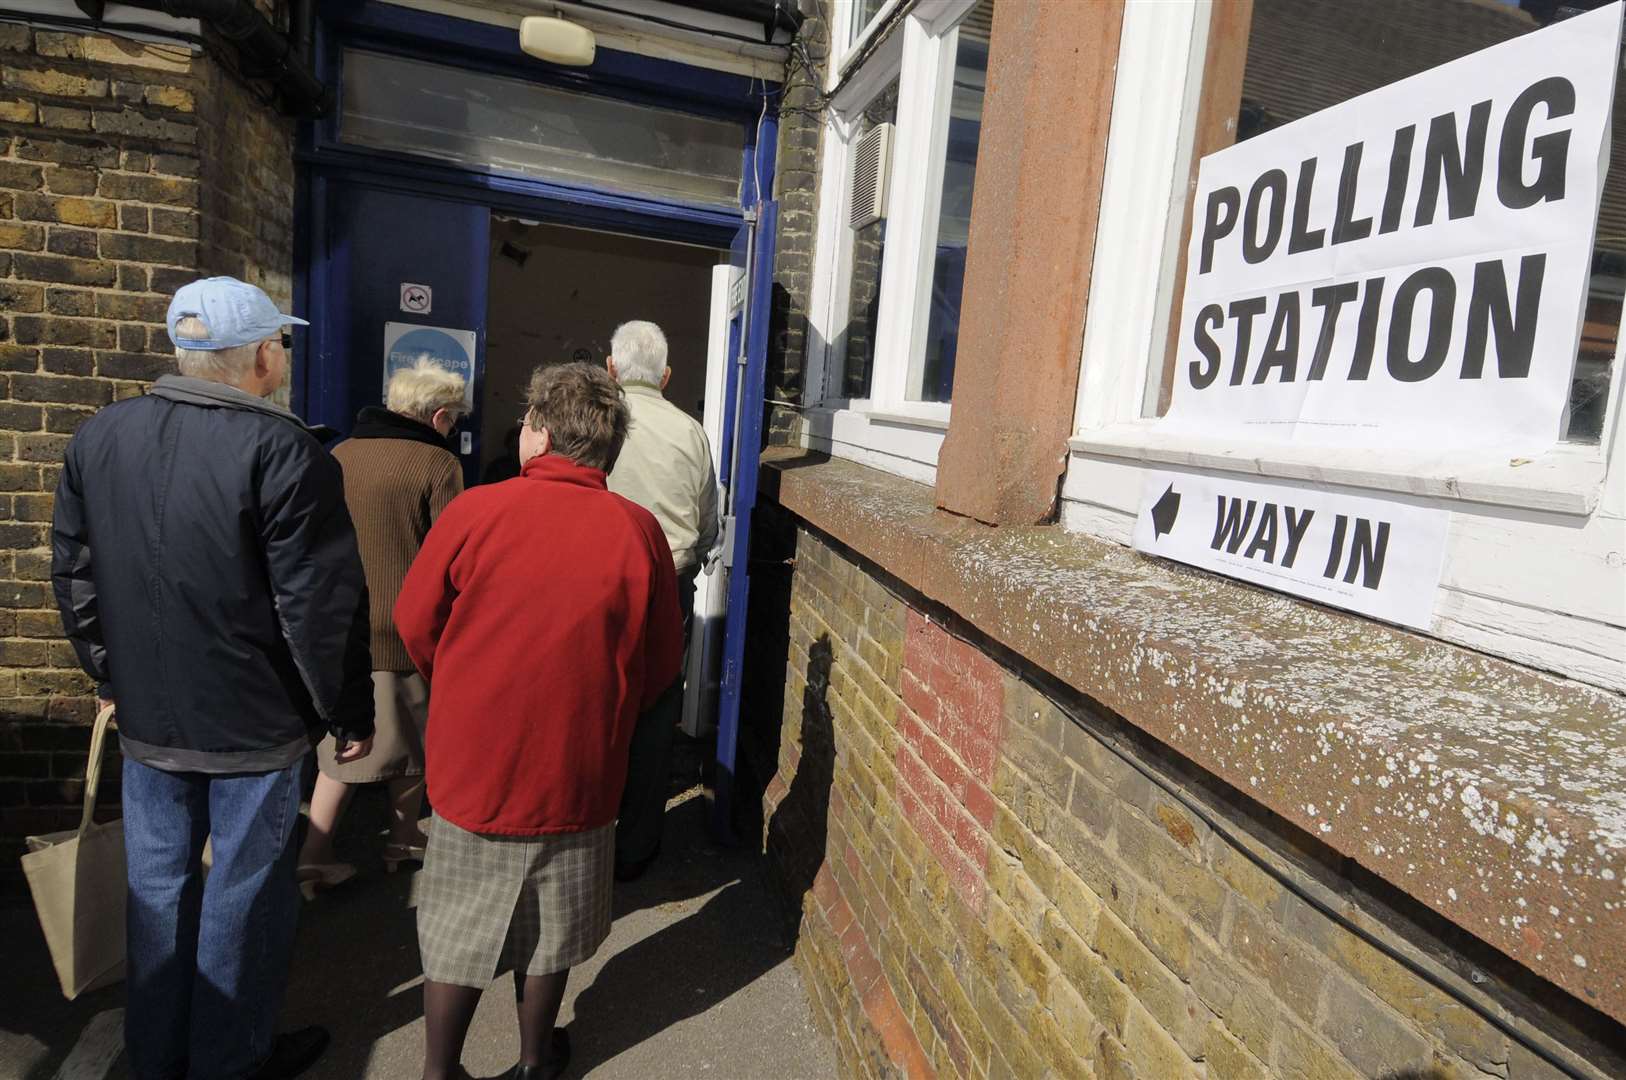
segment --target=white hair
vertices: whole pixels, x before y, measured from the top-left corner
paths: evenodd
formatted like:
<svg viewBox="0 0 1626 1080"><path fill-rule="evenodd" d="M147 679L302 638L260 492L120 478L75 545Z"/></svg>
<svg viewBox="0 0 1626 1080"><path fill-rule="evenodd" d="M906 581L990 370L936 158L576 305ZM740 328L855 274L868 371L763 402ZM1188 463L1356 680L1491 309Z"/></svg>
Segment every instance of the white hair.
<svg viewBox="0 0 1626 1080"><path fill-rule="evenodd" d="M668 346L666 337L657 324L647 321L629 321L618 326L611 337L611 357L614 361L617 379L622 383L641 382L659 386L667 369Z"/></svg>
<svg viewBox="0 0 1626 1080"><path fill-rule="evenodd" d="M412 367L398 370L391 378L387 388L386 405L390 411L429 424L437 410L444 409L449 413L460 416L466 411L465 396L465 378L442 367L428 356L419 358Z"/></svg>
<svg viewBox="0 0 1626 1080"><path fill-rule="evenodd" d="M252 373L258 348L258 343L217 350L188 349L183 344L189 340L207 340L210 336L210 329L202 320L194 316L188 316L178 319L175 330L175 353L179 372L183 375L236 385Z"/></svg>

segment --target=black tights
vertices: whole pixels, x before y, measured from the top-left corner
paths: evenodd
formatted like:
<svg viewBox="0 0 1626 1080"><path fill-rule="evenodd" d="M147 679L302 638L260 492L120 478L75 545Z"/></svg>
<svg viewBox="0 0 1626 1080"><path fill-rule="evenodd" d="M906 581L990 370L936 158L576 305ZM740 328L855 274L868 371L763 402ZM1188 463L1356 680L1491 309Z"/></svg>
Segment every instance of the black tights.
<svg viewBox="0 0 1626 1080"><path fill-rule="evenodd" d="M424 1080L462 1080L466 1075L460 1064L465 1039L481 995L482 989L424 980L424 1008L427 1030ZM514 973L521 1048L520 1065L547 1065L551 1054L552 1035L570 972L566 970L539 976L527 976L518 971Z"/></svg>

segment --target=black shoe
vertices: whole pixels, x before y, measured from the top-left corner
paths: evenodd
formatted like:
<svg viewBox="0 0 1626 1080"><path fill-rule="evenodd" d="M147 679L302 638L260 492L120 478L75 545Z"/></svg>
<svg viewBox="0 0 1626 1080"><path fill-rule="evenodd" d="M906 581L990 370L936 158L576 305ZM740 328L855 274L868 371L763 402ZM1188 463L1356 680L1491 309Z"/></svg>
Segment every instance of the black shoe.
<svg viewBox="0 0 1626 1080"><path fill-rule="evenodd" d="M329 1045L330 1035L324 1027L312 1026L277 1035L270 1057L251 1076L251 1080L291 1080L304 1072L316 1062Z"/></svg>
<svg viewBox="0 0 1626 1080"><path fill-rule="evenodd" d="M654 855L643 859L623 864L617 864L614 869L614 880L623 883L635 881L643 875L653 863Z"/></svg>
<svg viewBox="0 0 1626 1080"><path fill-rule="evenodd" d="M658 843L653 852L649 855L641 859L624 861L617 860L614 869L614 879L619 882L630 882L636 880L644 874L659 856L661 851L661 847Z"/></svg>
<svg viewBox="0 0 1626 1080"><path fill-rule="evenodd" d="M554 1080L563 1075L569 1064L571 1053L570 1040L566 1029L557 1027L553 1030L549 1061L542 1065L527 1065L517 1064L504 1080Z"/></svg>

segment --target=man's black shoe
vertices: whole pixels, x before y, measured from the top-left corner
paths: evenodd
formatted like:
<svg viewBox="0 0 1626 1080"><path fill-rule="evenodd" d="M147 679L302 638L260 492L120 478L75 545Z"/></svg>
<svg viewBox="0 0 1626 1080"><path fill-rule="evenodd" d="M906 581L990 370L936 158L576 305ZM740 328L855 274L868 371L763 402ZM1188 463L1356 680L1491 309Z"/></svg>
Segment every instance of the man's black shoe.
<svg viewBox="0 0 1626 1080"><path fill-rule="evenodd" d="M548 1063L541 1065L517 1065L503 1080L557 1080L567 1069L571 1055L570 1040L566 1029L557 1027L553 1030Z"/></svg>
<svg viewBox="0 0 1626 1080"><path fill-rule="evenodd" d="M618 882L630 882L638 879L646 872L658 856L658 852L642 859L626 863L616 863L614 870L614 879Z"/></svg>
<svg viewBox="0 0 1626 1080"><path fill-rule="evenodd" d="M277 1036L270 1056L252 1075L252 1080L291 1080L304 1072L318 1060L331 1041L329 1032L321 1026L311 1026Z"/></svg>
<svg viewBox="0 0 1626 1080"><path fill-rule="evenodd" d="M631 882L642 876L659 856L661 852L661 846L658 842L653 852L645 858L623 862L618 859L615 864L614 871L614 879L618 882Z"/></svg>

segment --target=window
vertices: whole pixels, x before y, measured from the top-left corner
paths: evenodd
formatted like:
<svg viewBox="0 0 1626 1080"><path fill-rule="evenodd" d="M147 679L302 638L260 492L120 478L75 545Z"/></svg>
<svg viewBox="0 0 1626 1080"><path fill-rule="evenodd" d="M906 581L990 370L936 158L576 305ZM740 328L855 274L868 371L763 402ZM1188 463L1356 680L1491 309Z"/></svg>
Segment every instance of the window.
<svg viewBox="0 0 1626 1080"><path fill-rule="evenodd" d="M1130 3L1125 9L1069 468L1062 489L1065 526L1126 544L1139 511L1145 468L1171 468L1199 474L1242 473L1323 487L1378 490L1452 511L1452 525L1430 631L1442 638L1620 691L1626 689L1626 592L1621 589L1620 538L1626 531L1626 440L1616 434L1622 396L1619 335L1626 251L1626 150L1619 116L1626 99L1617 81L1615 135L1591 264L1590 296L1571 390L1567 438L1535 460L1374 449L1353 453L1311 446L1237 442L1161 430L1154 419L1166 410L1165 378L1184 283L1189 207L1200 156L1340 101L1539 27L1554 5L1456 0L1255 0L1251 3Z"/></svg>
<svg viewBox="0 0 1626 1080"><path fill-rule="evenodd" d="M883 10L891 6L886 0L845 0L851 9L847 16L847 24L844 44L850 50L876 31Z"/></svg>
<svg viewBox="0 0 1626 1080"><path fill-rule="evenodd" d="M1552 5L1485 4L1475 0L1379 0L1358 6L1321 0L1253 0L1236 115L1235 140L1239 142L1372 90L1540 28L1545 23L1525 8L1545 9L1550 20ZM1596 444L1600 439L1626 279L1626 167L1612 168L1603 195L1593 256L1591 293L1572 387L1566 442ZM1160 378L1159 394L1147 400L1147 415L1160 415L1168 409L1172 348ZM1625 163L1626 138L1617 124L1614 162ZM1221 107L1222 88L1209 83L1215 94L1204 107ZM1616 114L1626 105L1626 85L1617 85Z"/></svg>
<svg viewBox="0 0 1626 1080"><path fill-rule="evenodd" d="M341 139L345 142L566 182L599 184L662 197L726 204L738 202L745 129L738 123L659 109L606 97L570 92L519 79L350 49L344 55Z"/></svg>
<svg viewBox="0 0 1626 1080"><path fill-rule="evenodd" d="M943 177L932 258L928 323L917 354L912 359L905 396L910 400L945 402L950 400L956 352L988 54L988 34L991 4L982 4L961 25L957 35Z"/></svg>
<svg viewBox="0 0 1626 1080"><path fill-rule="evenodd" d="M844 361L841 392L848 398L869 398L876 341L875 332L879 317L880 290L885 251L886 218L865 212L858 220L849 212L850 250L845 270L847 285L846 325L842 332L841 345ZM857 114L849 139L856 145L867 138L881 146L874 136L886 136L885 146L890 147L889 136L896 123L898 83L894 80ZM872 204L881 202L889 180L885 172L890 166L890 151L878 149L869 152L879 170L862 177L860 169L849 170L849 202L859 197L854 188L867 179L869 188L864 194Z"/></svg>
<svg viewBox="0 0 1626 1080"><path fill-rule="evenodd" d="M824 406L824 433L814 432L838 453L858 447L867 461L930 480L952 394L993 9L993 0L923 0L890 22L886 4L851 4L836 11L850 23L835 29L838 40L872 10L882 32L864 43L859 63L845 72L828 113L821 182L819 236L810 314L808 397Z"/></svg>

